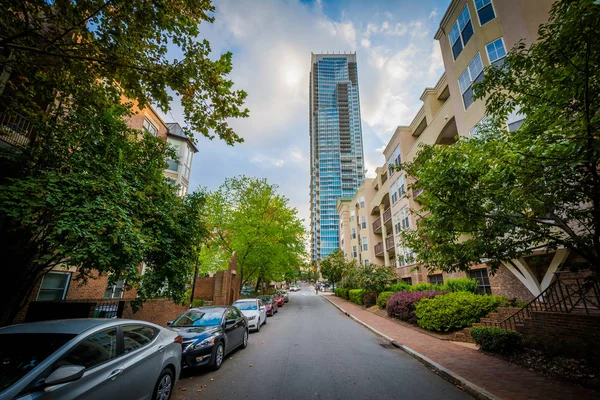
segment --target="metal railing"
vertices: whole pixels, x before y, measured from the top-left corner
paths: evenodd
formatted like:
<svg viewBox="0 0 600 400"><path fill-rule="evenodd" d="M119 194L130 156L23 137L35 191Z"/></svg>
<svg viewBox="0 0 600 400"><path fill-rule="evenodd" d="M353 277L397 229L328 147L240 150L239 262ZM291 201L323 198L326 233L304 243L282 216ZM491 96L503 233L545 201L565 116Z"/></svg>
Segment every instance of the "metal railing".
<svg viewBox="0 0 600 400"><path fill-rule="evenodd" d="M382 226L381 219L382 218L377 218L373 223L373 231L376 233L381 230L381 224Z"/></svg>
<svg viewBox="0 0 600 400"><path fill-rule="evenodd" d="M391 220L392 216L391 212L391 208L386 209L383 214L383 218L384 224L385 224Z"/></svg>
<svg viewBox="0 0 600 400"><path fill-rule="evenodd" d="M14 112L2 112L0 115L0 140L1 140L13 146L23 148L27 146L30 142L33 134L33 125L26 117Z"/></svg>
<svg viewBox="0 0 600 400"><path fill-rule="evenodd" d="M395 252L395 248L393 234L385 239L386 249L389 252Z"/></svg>
<svg viewBox="0 0 600 400"><path fill-rule="evenodd" d="M590 275L586 276L579 274L575 274L568 272L556 272L554 282L538 296L524 307L510 316L503 320L498 322L492 321L482 321L482 324L488 326L496 326L506 330L516 330L516 326L523 325L525 320L531 318L533 313L543 311L547 312L570 313L600 314L600 282Z"/></svg>
<svg viewBox="0 0 600 400"><path fill-rule="evenodd" d="M101 301L97 302L93 311L92 316L94 318L108 318L106 319L115 318L122 318L123 312L125 305L125 301L121 300L117 300L115 301Z"/></svg>
<svg viewBox="0 0 600 400"><path fill-rule="evenodd" d="M374 251L376 256L383 255L383 242L379 242L381 243L376 244L374 248Z"/></svg>

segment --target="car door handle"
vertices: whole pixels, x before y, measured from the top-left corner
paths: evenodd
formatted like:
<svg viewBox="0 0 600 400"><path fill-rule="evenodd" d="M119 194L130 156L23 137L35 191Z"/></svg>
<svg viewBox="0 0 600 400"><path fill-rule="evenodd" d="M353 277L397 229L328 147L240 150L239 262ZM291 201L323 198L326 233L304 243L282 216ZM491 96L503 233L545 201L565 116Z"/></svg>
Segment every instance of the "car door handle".
<svg viewBox="0 0 600 400"><path fill-rule="evenodd" d="M124 370L124 368L119 368L111 372L107 379L113 380L119 376Z"/></svg>
<svg viewBox="0 0 600 400"><path fill-rule="evenodd" d="M166 346L164 345L160 345L157 350L159 352L163 351Z"/></svg>

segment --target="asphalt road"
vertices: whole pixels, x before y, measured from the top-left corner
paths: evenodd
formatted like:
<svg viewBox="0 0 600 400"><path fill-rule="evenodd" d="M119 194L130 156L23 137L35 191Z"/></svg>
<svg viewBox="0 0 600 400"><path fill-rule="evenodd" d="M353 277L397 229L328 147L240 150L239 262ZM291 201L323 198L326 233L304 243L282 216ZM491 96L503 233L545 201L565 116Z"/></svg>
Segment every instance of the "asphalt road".
<svg viewBox="0 0 600 400"><path fill-rule="evenodd" d="M236 351L228 356L219 371L195 370L185 370L175 389L172 399L225 399L229 400L246 399L351 399L355 400L364 399L472 399L469 395L438 376L413 358L387 344L373 333L344 315L326 300L312 293L305 284L300 292L290 293L290 300L274 317L270 317L259 333L251 333L247 349Z"/></svg>

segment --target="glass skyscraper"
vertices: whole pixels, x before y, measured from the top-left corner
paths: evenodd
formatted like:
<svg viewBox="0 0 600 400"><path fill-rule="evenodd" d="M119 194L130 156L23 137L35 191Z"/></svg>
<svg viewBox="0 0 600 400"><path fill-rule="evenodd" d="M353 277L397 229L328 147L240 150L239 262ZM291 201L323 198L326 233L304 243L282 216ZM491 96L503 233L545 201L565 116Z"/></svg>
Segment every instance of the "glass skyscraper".
<svg viewBox="0 0 600 400"><path fill-rule="evenodd" d="M309 124L310 136L311 174L310 192L311 214L311 250L313 262L320 259L339 247L339 219L336 209L336 201L342 197L352 197L364 177L364 160L357 71L356 54L311 54L310 93L310 120Z"/></svg>

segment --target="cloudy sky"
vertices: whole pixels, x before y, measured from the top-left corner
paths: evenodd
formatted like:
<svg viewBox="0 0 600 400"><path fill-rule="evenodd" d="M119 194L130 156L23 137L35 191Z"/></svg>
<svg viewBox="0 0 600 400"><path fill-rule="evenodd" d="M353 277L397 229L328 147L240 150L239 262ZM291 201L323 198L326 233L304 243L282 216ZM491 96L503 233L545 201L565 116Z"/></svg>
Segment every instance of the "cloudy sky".
<svg viewBox="0 0 600 400"><path fill-rule="evenodd" d="M230 122L236 131L246 142L231 147L217 140L198 139L199 152L194 156L190 191L202 186L215 190L226 178L243 174L267 178L270 183L278 185L280 193L288 197L308 227L309 207L309 171L308 90L311 52L357 52L358 73L365 157L368 177L384 162L381 151L398 125L407 125L421 105L419 97L425 87L434 85L443 70L439 46L433 37L450 0L346 0L342 1L324 0L213 0L216 8L214 24L201 24L201 37L209 39L213 52L218 54L228 51L233 53L233 71L230 77L238 87L248 92L246 105L250 111L250 118ZM176 107L165 119L183 121Z"/></svg>

